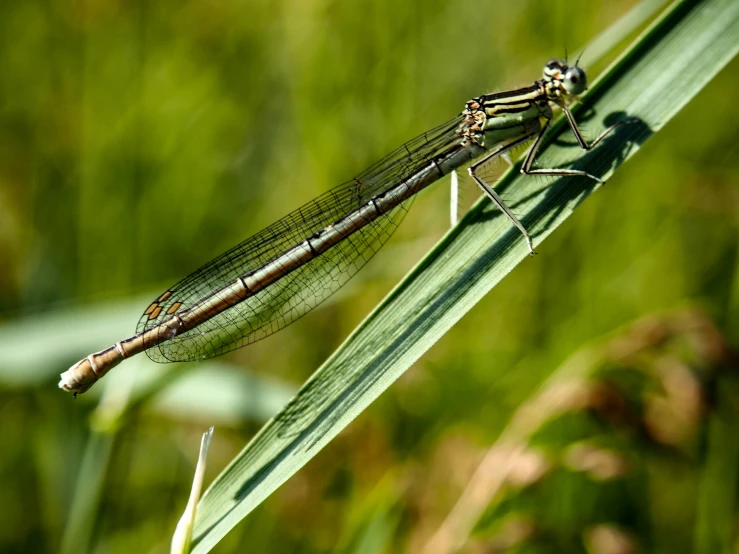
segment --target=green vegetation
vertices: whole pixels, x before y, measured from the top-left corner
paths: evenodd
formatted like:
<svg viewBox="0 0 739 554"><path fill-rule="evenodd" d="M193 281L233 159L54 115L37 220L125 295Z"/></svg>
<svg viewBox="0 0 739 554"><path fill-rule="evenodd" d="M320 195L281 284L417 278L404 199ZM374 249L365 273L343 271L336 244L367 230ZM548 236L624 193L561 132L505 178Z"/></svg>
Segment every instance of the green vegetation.
<svg viewBox="0 0 739 554"><path fill-rule="evenodd" d="M76 402L55 389L56 376L72 362L132 332L139 313L159 289L297 205L357 172L394 146L454 114L471 95L530 82L557 47L583 45L623 14L622 8L530 1L507 9L470 2L187 3L64 5L29 2L0 7L0 260L0 306L6 322L0 329L0 398L4 519L0 526L0 551L165 552L187 499L201 434L211 422L217 425L205 478L209 484L414 264L430 253L223 475L201 504L194 536L195 552L205 552L249 512L213 550L217 552L477 552L505 549L516 552L728 552L736 549L737 435L738 249L736 60L714 76L736 53L739 10L726 0L679 4L587 97L577 116L593 137L611 113L623 111L642 120L608 144L605 158L576 156L605 175L641 147L586 204L583 182L506 177L500 188L535 236L539 256L529 260L517 235L487 203L481 203L431 251L448 221L444 183L422 194L394 239L339 296L282 332L217 362L166 367L131 359ZM572 159L571 139L564 133L539 158L550 166ZM630 42L629 36L602 61L582 63L594 76ZM539 243L578 206L574 216L544 243ZM469 203L477 195L470 182L463 182ZM310 462L263 502L274 489L311 458ZM400 376L380 399L363 408ZM513 274L486 292L518 263Z"/></svg>

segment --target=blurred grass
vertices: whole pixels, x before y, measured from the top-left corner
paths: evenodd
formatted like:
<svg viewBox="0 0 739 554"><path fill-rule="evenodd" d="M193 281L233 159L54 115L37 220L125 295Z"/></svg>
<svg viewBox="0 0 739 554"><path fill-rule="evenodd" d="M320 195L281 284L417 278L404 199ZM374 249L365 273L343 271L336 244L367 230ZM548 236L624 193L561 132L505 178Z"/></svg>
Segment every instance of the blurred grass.
<svg viewBox="0 0 739 554"><path fill-rule="evenodd" d="M529 0L505 6L475 2L259 2L65 3L53 0L0 4L0 318L9 326L63 310L111 305L163 287L297 205L356 173L398 144L458 111L465 100L484 91L528 83L550 56L576 51L634 4ZM640 316L690 300L700 305L731 345L739 340L737 256L739 108L732 95L739 73L736 59L542 246L534 262L521 264L341 435L222 541L216 552L332 552L365 544L374 551L418 551L444 520L476 466L512 414L554 368L585 343ZM24 361L34 359L39 344L2 343L0 374L15 374L15 384L0 383L0 473L4 478L0 548L4 552L58 552L89 430L90 401L72 402L55 389L56 375L83 354L119 339L131 331L145 302L78 353L59 351L23 385ZM202 425L195 405L187 418L137 409L118 431L91 535L91 551L165 551L188 492ZM636 515L618 522L648 552L692 552L697 523L695 485L708 461L698 439L681 455L665 452L621 494L604 499L580 474L561 468L548 508L560 520L537 536L553 550L577 551L601 532L582 531L581 521L615 519L605 505ZM229 362L299 385L446 231L448 207L443 184L421 196L394 239L335 301L272 338L229 356ZM216 430L206 483L232 459L258 427L249 416L234 414L236 422ZM537 502L536 488L491 518L515 537L517 506ZM493 545L494 522L476 530L466 550L474 552ZM719 500L708 486L698 503L736 512L727 486ZM590 420L583 413L544 433L556 437ZM713 447L710 468L724 468L731 458ZM711 470L708 483L731 483L725 471ZM626 447L628 456L650 457L638 442ZM529 540L509 549L544 550ZM569 550L554 547L566 528ZM66 324L73 330L92 315Z"/></svg>

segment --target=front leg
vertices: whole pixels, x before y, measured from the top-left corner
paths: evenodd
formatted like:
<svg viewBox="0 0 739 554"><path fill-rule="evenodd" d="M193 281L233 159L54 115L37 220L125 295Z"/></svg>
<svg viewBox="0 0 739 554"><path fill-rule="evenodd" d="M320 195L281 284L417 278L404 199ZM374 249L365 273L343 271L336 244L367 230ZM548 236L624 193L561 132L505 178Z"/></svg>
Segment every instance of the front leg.
<svg viewBox="0 0 739 554"><path fill-rule="evenodd" d="M561 106L568 120L570 127L578 142L581 148L587 151L591 150L593 148L618 127L625 124L632 124L640 120L633 118L619 121L609 127L604 131L590 144L585 141L572 113L566 106Z"/></svg>
<svg viewBox="0 0 739 554"><path fill-rule="evenodd" d="M549 168L531 169L537 152L544 135L551 123L551 119L547 119L535 141L528 153L521 169L521 173L527 175L574 176L581 176L589 178L603 185L603 180L591 174L581 170L553 168ZM602 133L590 144L586 142L570 110L565 106L561 106L568 120L571 129L580 147L585 151L589 151L593 148L618 127L625 124L631 124L638 120L632 119L619 121L608 128Z"/></svg>

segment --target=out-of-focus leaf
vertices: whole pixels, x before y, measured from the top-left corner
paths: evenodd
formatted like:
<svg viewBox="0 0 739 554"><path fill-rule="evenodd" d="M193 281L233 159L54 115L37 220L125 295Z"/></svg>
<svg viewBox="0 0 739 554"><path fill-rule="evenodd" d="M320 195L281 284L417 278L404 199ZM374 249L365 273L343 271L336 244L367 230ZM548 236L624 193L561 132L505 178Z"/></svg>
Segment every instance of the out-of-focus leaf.
<svg viewBox="0 0 739 554"><path fill-rule="evenodd" d="M244 369L218 361L209 361L198 364L156 364L143 355L133 358L106 379L113 388L119 386L118 379L134 379L125 386L131 389L130 406L138 405L156 395L151 406L152 411L178 418L229 425L238 424L246 420L266 421L288 402L295 390L289 385L247 373ZM13 387L27 387L56 382L59 373L84 353L96 350L121 338L122 329L129 327L152 296L99 304L87 307L59 310L31 317L0 327L0 383ZM105 387L95 387L78 401L97 400Z"/></svg>
<svg viewBox="0 0 739 554"><path fill-rule="evenodd" d="M215 425L237 425L247 421L266 421L277 413L293 396L295 389L279 382L255 376L226 363L210 362L184 376L155 396L149 406L152 411L165 414L175 419L196 420Z"/></svg>
<svg viewBox="0 0 739 554"><path fill-rule="evenodd" d="M62 309L21 319L0 327L0 382L12 386L34 386L45 381L54 382L62 371L85 354L121 339L119 335L122 329L131 328L150 297L113 302L107 302L85 307Z"/></svg>

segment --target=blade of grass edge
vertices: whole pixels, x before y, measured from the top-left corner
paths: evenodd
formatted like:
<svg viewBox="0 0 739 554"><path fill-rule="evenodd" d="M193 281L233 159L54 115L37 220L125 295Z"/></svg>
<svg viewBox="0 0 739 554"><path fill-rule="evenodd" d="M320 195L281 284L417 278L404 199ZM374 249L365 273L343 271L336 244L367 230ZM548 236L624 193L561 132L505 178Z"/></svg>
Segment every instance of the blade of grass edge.
<svg viewBox="0 0 739 554"><path fill-rule="evenodd" d="M193 552L206 553L235 525L318 452L410 366L500 280L528 256L521 237L488 202L476 205L380 304L305 385L280 414L270 421L209 487L200 503L193 539ZM638 117L641 123L624 126L592 152L583 154L571 141L560 117L542 148L540 158L549 166L570 165L607 178L652 135L660 129L735 56L739 47L739 4L733 0L678 1L668 8L596 82L576 111L583 115L595 113L610 118ZM539 245L595 187L581 179L538 180L511 172L497 185Z"/></svg>

